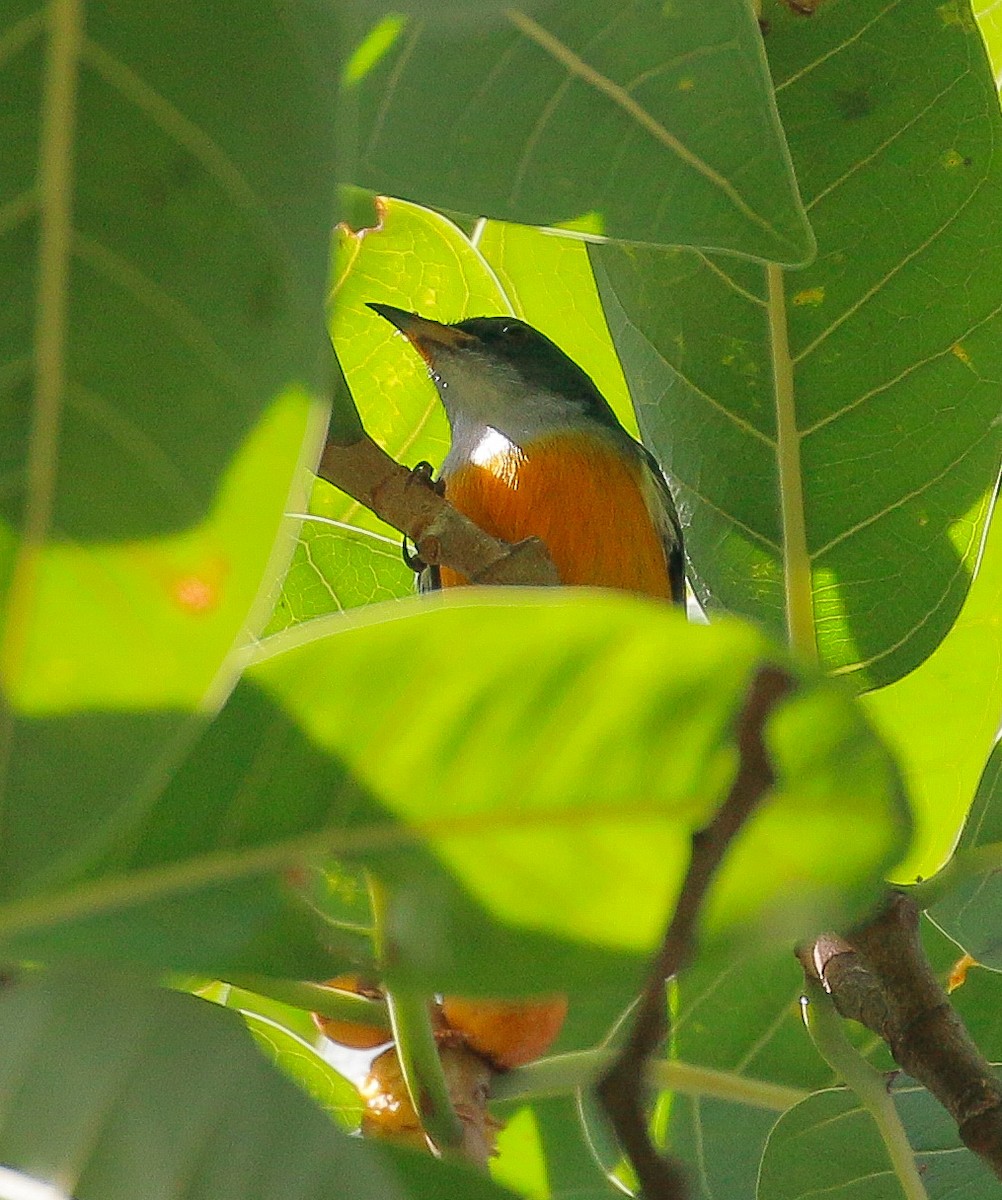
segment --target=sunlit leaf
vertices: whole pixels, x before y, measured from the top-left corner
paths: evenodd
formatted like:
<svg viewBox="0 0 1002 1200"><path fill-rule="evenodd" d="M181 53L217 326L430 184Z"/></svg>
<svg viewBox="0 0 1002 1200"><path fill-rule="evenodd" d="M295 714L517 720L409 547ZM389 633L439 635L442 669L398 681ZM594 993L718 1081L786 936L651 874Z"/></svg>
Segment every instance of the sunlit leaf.
<svg viewBox="0 0 1002 1200"><path fill-rule="evenodd" d="M895 752L904 772L916 821L915 841L905 861L894 869L894 878L907 882L932 875L947 860L972 802L981 773L1002 721L1002 523L995 512L979 570L956 623L932 655L914 671L892 685L867 694L862 701L867 712Z"/></svg>
<svg viewBox="0 0 1002 1200"><path fill-rule="evenodd" d="M983 965L1002 971L1002 875L986 866L984 873L964 877L955 885L929 911L929 915L963 950ZM960 854L1002 841L1002 742L997 742L978 785L977 793L955 851Z"/></svg>
<svg viewBox="0 0 1002 1200"><path fill-rule="evenodd" d="M686 860L688 839L720 799L734 764L729 732L763 645L749 630L727 625L710 630L688 626L673 611L623 598L528 596L515 608L487 593L355 619L351 627L317 622L272 640L248 676L301 725L313 742L341 758L396 818L428 840L436 858L496 919L513 926L639 954L652 945ZM865 861L876 863L897 839L893 777L844 695L810 685L784 708L770 735L782 781L723 875L710 927L759 914L792 919L800 904L811 910L834 880L829 842L854 807L856 865L839 855L845 885ZM427 915L415 954L450 960L429 916L442 905L402 846L382 859L375 842L366 857L401 880L401 905ZM536 963L540 985L556 980L555 963ZM309 681L336 679L346 686L312 688ZM491 976L505 978L498 961Z"/></svg>

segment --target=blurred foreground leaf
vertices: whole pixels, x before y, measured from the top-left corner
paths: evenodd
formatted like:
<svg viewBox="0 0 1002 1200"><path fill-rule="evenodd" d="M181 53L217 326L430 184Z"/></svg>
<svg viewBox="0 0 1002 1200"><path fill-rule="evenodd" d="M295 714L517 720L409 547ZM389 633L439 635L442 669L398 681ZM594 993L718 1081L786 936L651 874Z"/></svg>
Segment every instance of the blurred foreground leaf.
<svg viewBox="0 0 1002 1200"><path fill-rule="evenodd" d="M322 1200L351 1180L351 1195L359 1200L431 1200L446 1191L476 1200L499 1200L512 1196L472 1170L346 1136L300 1090L265 1061L235 1014L185 994L138 987L116 975L76 976L31 979L0 995L0 1075L6 1100L0 1117L0 1159L6 1166L54 1184L78 1200L126 1200L182 1194L224 1200Z"/></svg>

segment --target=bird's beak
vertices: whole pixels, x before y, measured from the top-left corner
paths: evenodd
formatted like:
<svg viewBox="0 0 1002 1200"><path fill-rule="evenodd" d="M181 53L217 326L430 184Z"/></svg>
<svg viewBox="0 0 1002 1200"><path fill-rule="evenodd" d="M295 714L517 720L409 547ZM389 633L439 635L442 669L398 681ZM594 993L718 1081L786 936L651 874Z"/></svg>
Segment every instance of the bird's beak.
<svg viewBox="0 0 1002 1200"><path fill-rule="evenodd" d="M387 320L404 334L430 366L434 366L436 358L442 351L454 351L473 345L477 340L473 335L452 325L447 325L386 304L371 302L367 306Z"/></svg>

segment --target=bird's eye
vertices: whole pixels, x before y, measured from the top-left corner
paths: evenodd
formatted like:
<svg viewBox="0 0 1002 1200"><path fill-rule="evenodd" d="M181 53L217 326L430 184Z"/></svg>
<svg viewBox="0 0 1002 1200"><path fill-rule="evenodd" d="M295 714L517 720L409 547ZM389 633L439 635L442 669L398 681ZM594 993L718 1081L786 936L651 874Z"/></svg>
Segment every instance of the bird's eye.
<svg viewBox="0 0 1002 1200"><path fill-rule="evenodd" d="M521 324L513 324L503 326L502 333L510 340L524 340L526 333L526 327Z"/></svg>

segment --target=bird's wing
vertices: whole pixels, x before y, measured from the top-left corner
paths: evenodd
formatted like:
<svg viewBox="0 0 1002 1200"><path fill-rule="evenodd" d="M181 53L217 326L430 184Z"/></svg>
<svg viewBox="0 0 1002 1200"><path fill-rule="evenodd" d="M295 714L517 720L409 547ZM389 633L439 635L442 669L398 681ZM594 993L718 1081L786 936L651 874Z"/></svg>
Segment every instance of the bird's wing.
<svg viewBox="0 0 1002 1200"><path fill-rule="evenodd" d="M646 469L644 478L648 481L647 502L660 534L666 557L673 604L686 608L684 543L681 525L674 499L665 474L657 461L645 447L637 443L643 457Z"/></svg>

